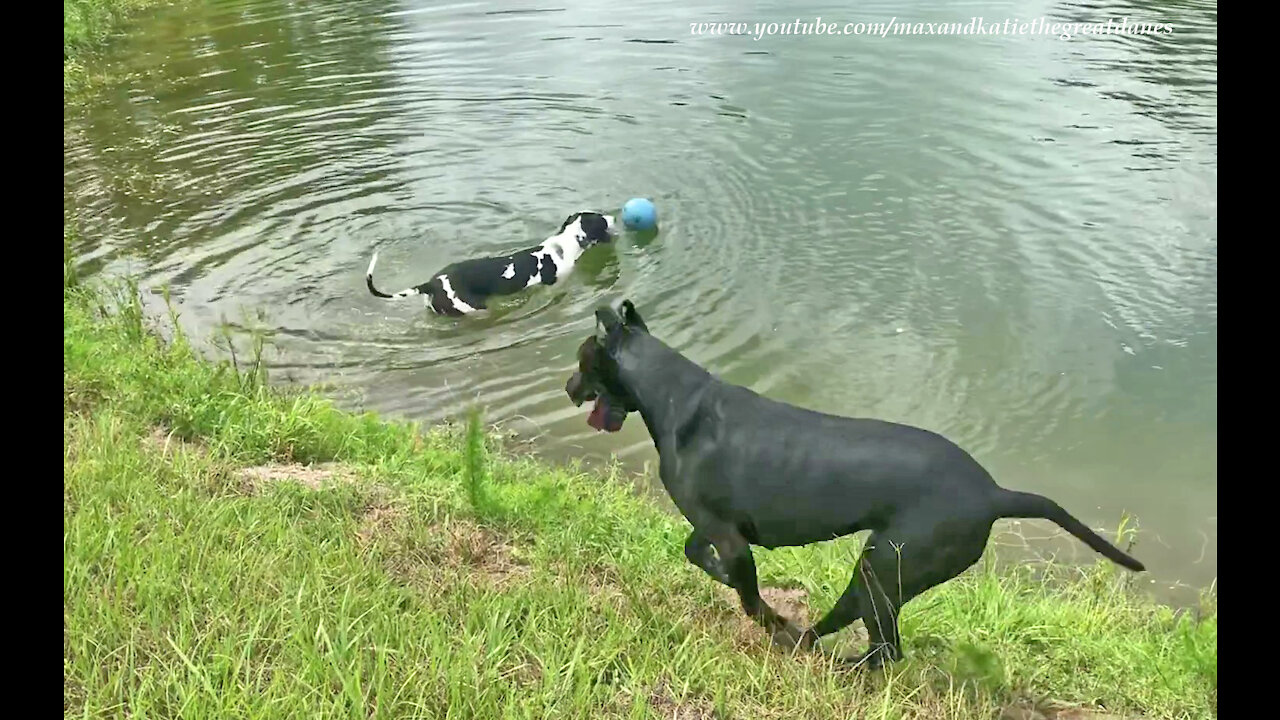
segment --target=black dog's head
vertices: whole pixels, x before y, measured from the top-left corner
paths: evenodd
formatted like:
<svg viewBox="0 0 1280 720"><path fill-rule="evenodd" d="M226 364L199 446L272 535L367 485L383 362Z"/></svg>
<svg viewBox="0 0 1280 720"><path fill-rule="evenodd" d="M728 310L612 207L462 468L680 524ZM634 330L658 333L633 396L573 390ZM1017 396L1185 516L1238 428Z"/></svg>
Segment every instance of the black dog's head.
<svg viewBox="0 0 1280 720"><path fill-rule="evenodd" d="M558 232L561 235L568 233L575 238L581 247L585 249L601 242L608 242L615 234L615 221L613 217L590 211L585 211L572 214L566 218Z"/></svg>
<svg viewBox="0 0 1280 720"><path fill-rule="evenodd" d="M619 382L617 355L627 338L635 333L648 333L647 328L630 300L623 300L621 315L610 307L603 307L596 311L597 333L587 338L578 349L578 371L572 374L564 388L571 401L577 406L594 399L595 403L588 419L588 424L597 430L612 432L620 430L627 415L639 409L627 389Z"/></svg>

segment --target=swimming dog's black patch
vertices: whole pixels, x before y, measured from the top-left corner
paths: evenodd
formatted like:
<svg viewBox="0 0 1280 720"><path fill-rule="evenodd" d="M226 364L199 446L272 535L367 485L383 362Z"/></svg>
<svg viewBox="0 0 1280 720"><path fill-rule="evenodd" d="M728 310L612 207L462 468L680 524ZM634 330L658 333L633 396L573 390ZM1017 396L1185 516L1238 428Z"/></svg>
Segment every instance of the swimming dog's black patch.
<svg viewBox="0 0 1280 720"><path fill-rule="evenodd" d="M555 261L549 256L544 256L540 259L541 263L540 280L543 285L553 285L557 280L557 266Z"/></svg>

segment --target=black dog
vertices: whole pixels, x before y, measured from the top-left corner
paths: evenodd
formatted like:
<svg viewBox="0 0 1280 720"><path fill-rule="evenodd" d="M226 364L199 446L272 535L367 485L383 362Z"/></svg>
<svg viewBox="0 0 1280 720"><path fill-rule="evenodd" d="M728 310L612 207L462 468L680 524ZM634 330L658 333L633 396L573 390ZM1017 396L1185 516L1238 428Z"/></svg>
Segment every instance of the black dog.
<svg viewBox="0 0 1280 720"><path fill-rule="evenodd" d="M593 245L610 240L614 233L614 218L594 212L579 212L568 217L554 236L550 237L539 246L504 256L466 260L448 266L424 283L393 294L387 294L376 289L373 283L373 273L378 254L373 255L366 274L366 285L375 297L396 299L422 294L431 310L440 315L459 316L486 309L488 299L495 296L510 295L533 285L552 285L570 272L580 255Z"/></svg>
<svg viewBox="0 0 1280 720"><path fill-rule="evenodd" d="M569 378L564 391L576 405L595 400L588 422L597 430L618 431L629 413L639 411L660 455L660 477L667 491L694 528L683 549L690 562L738 592L744 611L770 631L776 643L808 649L861 616L871 637L870 649L857 660L875 665L902 657L897 620L900 608L917 595L960 574L982 556L994 521L1002 517L1051 519L1099 553L1133 571L1145 570L1141 563L1120 551L1050 500L1039 495L1002 489L968 453L947 439L923 429L872 419L854 419L819 413L767 399L747 389L725 383L651 336L630 300L622 302L623 315L605 307L595 313L605 335L589 337L578 349L579 370ZM862 531L872 530L854 577L829 613L803 632L761 599L750 544L771 548L804 545Z"/></svg>

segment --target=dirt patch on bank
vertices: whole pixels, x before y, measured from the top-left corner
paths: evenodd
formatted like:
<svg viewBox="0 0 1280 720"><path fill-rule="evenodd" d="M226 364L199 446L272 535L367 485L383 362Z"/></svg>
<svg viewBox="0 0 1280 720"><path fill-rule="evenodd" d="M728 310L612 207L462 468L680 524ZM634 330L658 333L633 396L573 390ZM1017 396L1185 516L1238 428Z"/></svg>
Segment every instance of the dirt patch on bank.
<svg viewBox="0 0 1280 720"><path fill-rule="evenodd" d="M71 378L64 374L64 416L87 414L96 406L102 402L103 394L95 388Z"/></svg>
<svg viewBox="0 0 1280 720"><path fill-rule="evenodd" d="M703 624L709 633L729 633L735 646L744 652L786 652L786 650L773 645L770 635L764 628L744 613L736 592L723 587L720 597L709 610L709 616ZM802 628L809 628L821 614L811 612L808 595L804 589L794 588L760 587L761 597L777 612ZM844 657L855 657L868 649L869 637L863 624L859 619L838 634L824 638L821 645L824 653Z"/></svg>
<svg viewBox="0 0 1280 720"><path fill-rule="evenodd" d="M155 426L147 435L143 436L142 441L144 448L158 453L163 456L167 456L180 452L186 452L191 451L203 453L208 451L201 443L187 440L181 437L173 431L163 426Z"/></svg>
<svg viewBox="0 0 1280 720"><path fill-rule="evenodd" d="M240 483L240 490L246 494L258 494L269 485L282 482L293 482L314 491L336 484L355 484L358 478L353 470L339 463L324 463L316 465L305 465L298 463L267 463L256 466L228 469L229 474ZM158 425L142 438L142 443L145 448L166 457L183 452L210 453L209 448L198 440L188 440L162 425ZM385 492L385 488L374 487L381 493Z"/></svg>
<svg viewBox="0 0 1280 720"><path fill-rule="evenodd" d="M384 554L384 561L391 573L411 584L428 584L439 581L442 575L452 574L490 586L503 587L528 576L532 570L522 556L522 548L516 540L465 519L453 518L425 525L416 525L405 520L405 516L394 507L374 505L367 513L360 533L364 542L378 545Z"/></svg>
<svg viewBox="0 0 1280 720"><path fill-rule="evenodd" d="M675 699L674 694L665 683L655 688L649 698L649 705L657 716L666 720L714 720L719 717L715 710L714 704L709 700L702 698L687 697L682 700Z"/></svg>
<svg viewBox="0 0 1280 720"><path fill-rule="evenodd" d="M530 568L519 558L516 546L511 539L502 536L488 529L469 522L455 520L444 526L439 526L444 539L444 560L447 565L466 569L492 584L501 585L528 574Z"/></svg>
<svg viewBox="0 0 1280 720"><path fill-rule="evenodd" d="M742 611L741 603L736 591L724 587L723 594L733 616L731 628L735 644L742 649L757 647L767 647L772 645L769 633L757 622ZM802 628L809 627L809 610L807 604L807 592L802 589L790 588L760 587L760 594L763 600L778 613Z"/></svg>
<svg viewBox="0 0 1280 720"><path fill-rule="evenodd" d="M807 604L807 592L802 589L790 589L766 587L761 587L760 592L762 599L779 613L785 617L790 619L801 627L808 627L810 623L809 610Z"/></svg>
<svg viewBox="0 0 1280 720"><path fill-rule="evenodd" d="M1028 701L1008 705L1001 710L998 720L1145 720L1140 716L1129 716L1109 713L1103 710L1077 707L1053 703L1034 704Z"/></svg>
<svg viewBox="0 0 1280 720"><path fill-rule="evenodd" d="M310 465L295 463L273 463L225 470L232 491L245 495L259 495L275 484L292 483L313 491L340 486L355 486L364 506L358 518L356 536L362 546L384 543L390 568L402 577L449 570L459 571L493 585L503 585L530 572L528 564L519 559L515 542L498 533L469 521L455 518L422 526L408 522L408 512L389 487L362 481L354 469L341 463L332 462ZM145 447L166 456L185 451L207 452L201 444L184 440L166 428L158 426L141 439Z"/></svg>
<svg viewBox="0 0 1280 720"><path fill-rule="evenodd" d="M357 537L362 544L367 545L376 538L392 531L400 518L404 516L403 511L388 501L371 503L361 516L357 532Z"/></svg>
<svg viewBox="0 0 1280 720"><path fill-rule="evenodd" d="M296 463L272 464L243 468L235 471L235 476L241 481L244 491L249 494L257 494L265 487L278 482L293 482L312 490L319 490L334 484L353 484L357 479L352 471L336 463L325 463L317 465L304 465Z"/></svg>

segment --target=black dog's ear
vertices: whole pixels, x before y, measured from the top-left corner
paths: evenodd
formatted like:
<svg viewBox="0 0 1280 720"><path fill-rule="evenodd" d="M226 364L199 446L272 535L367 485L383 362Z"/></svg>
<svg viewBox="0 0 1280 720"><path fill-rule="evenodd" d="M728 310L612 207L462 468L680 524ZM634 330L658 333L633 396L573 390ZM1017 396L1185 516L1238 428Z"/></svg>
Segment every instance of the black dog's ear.
<svg viewBox="0 0 1280 720"><path fill-rule="evenodd" d="M621 328L623 324L622 320L617 313L611 308L606 306L597 309L595 314L598 325L602 327L607 333L611 333L616 330Z"/></svg>
<svg viewBox="0 0 1280 720"><path fill-rule="evenodd" d="M625 324L630 327L636 327L648 334L648 329L646 325L633 304L629 299L624 299L622 302L623 313L622 314Z"/></svg>

